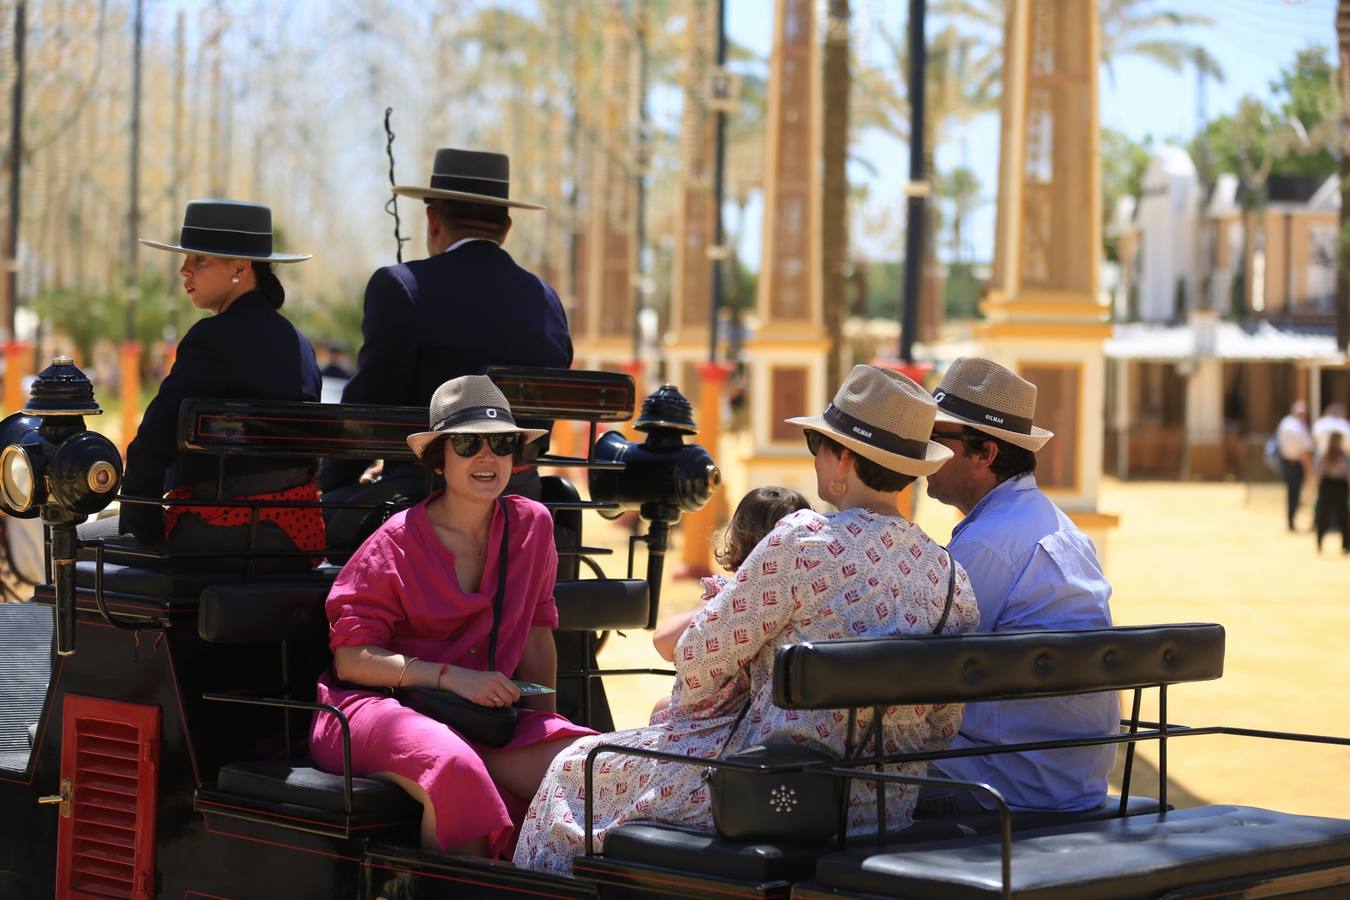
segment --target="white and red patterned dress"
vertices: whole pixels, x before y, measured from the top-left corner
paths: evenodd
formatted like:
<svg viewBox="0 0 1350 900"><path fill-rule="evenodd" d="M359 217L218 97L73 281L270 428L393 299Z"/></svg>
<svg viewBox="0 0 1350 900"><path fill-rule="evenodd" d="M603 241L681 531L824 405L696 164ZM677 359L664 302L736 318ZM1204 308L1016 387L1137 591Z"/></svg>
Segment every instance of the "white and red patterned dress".
<svg viewBox="0 0 1350 900"><path fill-rule="evenodd" d="M743 563L732 582L698 612L676 646L676 680L669 712L647 727L581 739L555 758L523 821L513 862L522 867L569 872L572 858L584 852L585 757L600 742L647 748L698 758L711 758L771 739L815 743L842 756L847 736L846 712L782 710L772 704L772 667L775 647L810 640L931 633L941 616L947 595L949 555L906 519L854 509L828 515L804 509L784 518ZM659 821L712 831L713 823L704 766L604 754L595 763L594 826L598 851L609 828L633 820ZM962 706L894 706L886 711L883 730L886 752L944 749L961 723ZM978 610L966 573L957 566L953 606L942 633L966 632L978 625ZM852 782L849 819L850 833L876 830L875 789L861 780ZM907 827L918 789L890 785L887 797L888 829ZM927 764L915 763L894 770L922 776ZM871 724L871 711L860 710L858 735ZM732 735L733 724L748 701L748 715Z"/></svg>

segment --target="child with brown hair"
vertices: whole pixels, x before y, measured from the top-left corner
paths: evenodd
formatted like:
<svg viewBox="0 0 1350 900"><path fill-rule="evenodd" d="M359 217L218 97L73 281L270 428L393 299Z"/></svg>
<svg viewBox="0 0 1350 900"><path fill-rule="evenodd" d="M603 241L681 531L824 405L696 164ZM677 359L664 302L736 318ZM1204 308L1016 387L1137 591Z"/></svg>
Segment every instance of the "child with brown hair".
<svg viewBox="0 0 1350 900"><path fill-rule="evenodd" d="M811 509L809 501L797 491L781 486L766 486L751 490L740 501L724 532L721 545L715 552L716 560L730 573L734 573L754 548L777 524L782 518L798 510ZM701 579L703 590L699 605L687 612L667 618L658 624L653 635L653 644L662 658L673 662L676 644L700 606L706 603L729 583L729 579L719 574ZM657 707L664 708L668 698Z"/></svg>

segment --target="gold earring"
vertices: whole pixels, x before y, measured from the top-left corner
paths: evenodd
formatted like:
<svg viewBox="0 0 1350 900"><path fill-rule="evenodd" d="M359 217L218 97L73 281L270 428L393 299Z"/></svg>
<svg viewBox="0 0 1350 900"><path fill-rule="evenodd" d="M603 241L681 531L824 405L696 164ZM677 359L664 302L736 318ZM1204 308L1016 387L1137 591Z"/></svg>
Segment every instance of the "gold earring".
<svg viewBox="0 0 1350 900"><path fill-rule="evenodd" d="M845 482L841 480L833 480L828 487L829 492L834 496L842 496L847 490L847 486Z"/></svg>

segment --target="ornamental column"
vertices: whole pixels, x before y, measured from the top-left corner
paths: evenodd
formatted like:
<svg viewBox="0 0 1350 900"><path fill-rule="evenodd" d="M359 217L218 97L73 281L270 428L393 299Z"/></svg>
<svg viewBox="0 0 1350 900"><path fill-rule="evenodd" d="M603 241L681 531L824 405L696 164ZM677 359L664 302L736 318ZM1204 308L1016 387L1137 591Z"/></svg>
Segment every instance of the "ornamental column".
<svg viewBox="0 0 1350 900"><path fill-rule="evenodd" d="M1117 518L1097 513L1104 430L1104 342L1111 334L1108 305L1101 298L1098 283L1102 252L1098 93L1100 30L1097 0L1009 0L1005 34L1000 169L994 268L983 308L988 320L975 330L985 354L1038 386L1037 423L1056 434L1038 455L1037 483L1103 548L1103 538Z"/></svg>
<svg viewBox="0 0 1350 900"><path fill-rule="evenodd" d="M635 322L633 274L636 268L635 200L630 169L633 143L627 129L632 85L629 55L635 50L623 17L623 0L608 0L603 28L603 50L601 78L603 100L596 144L590 158L586 213L587 225L578 260L581 270L577 285L579 314L571 321L576 368L620 371L632 359Z"/></svg>
<svg viewBox="0 0 1350 900"><path fill-rule="evenodd" d="M823 329L821 216L821 86L813 0L777 0L765 139L765 203L761 260L753 337L746 342L751 420L751 447L745 461L746 487L780 483L814 497L816 488L813 464L802 443L801 428L784 424L784 418L820 413L826 406L825 363L829 345Z"/></svg>

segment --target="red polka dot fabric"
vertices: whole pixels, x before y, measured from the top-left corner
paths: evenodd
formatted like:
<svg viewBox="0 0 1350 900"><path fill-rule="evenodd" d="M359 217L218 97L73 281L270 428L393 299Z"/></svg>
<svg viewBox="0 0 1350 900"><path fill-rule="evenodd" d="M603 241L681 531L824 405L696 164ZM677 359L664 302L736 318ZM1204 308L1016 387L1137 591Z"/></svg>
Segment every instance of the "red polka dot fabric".
<svg viewBox="0 0 1350 900"><path fill-rule="evenodd" d="M281 527L299 550L320 552L326 548L326 532L321 510L316 506L300 507L265 507L258 510L259 521L271 521ZM246 507L171 506L166 511L165 536L170 535L181 515L190 513L210 525L220 527L249 526L252 510ZM319 494L316 482L312 481L282 491L235 498L240 501L297 502L318 503ZM190 487L185 486L168 491L166 499L193 499Z"/></svg>

